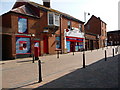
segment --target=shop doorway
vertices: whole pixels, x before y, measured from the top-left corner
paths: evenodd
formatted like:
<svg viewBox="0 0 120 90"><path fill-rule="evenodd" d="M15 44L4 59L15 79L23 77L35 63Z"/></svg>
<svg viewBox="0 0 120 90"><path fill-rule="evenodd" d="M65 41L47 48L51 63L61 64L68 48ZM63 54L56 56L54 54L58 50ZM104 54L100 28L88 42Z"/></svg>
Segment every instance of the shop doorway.
<svg viewBox="0 0 120 90"><path fill-rule="evenodd" d="M2 35L2 60L4 60L13 59L12 54L12 48L13 50L12 45L12 36L10 35Z"/></svg>
<svg viewBox="0 0 120 90"><path fill-rule="evenodd" d="M93 50L94 48L93 40L90 40L90 50Z"/></svg>
<svg viewBox="0 0 120 90"><path fill-rule="evenodd" d="M43 49L44 53L44 54L48 54L48 36L44 36L43 39L43 43L44 47L43 45L44 49L43 47L44 51Z"/></svg>
<svg viewBox="0 0 120 90"><path fill-rule="evenodd" d="M71 42L70 45L70 52L74 52L75 50L75 42Z"/></svg>

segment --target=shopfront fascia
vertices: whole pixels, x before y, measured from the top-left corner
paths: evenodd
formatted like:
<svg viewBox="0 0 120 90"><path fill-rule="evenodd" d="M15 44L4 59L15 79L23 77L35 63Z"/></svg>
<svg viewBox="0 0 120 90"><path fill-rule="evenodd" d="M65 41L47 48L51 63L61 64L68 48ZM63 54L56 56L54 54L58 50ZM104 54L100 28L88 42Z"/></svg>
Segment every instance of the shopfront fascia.
<svg viewBox="0 0 120 90"><path fill-rule="evenodd" d="M64 41L65 45L65 49L67 49L67 52L78 51L79 51L83 50L84 46L84 41L85 37L84 39L84 33L82 32L80 32L80 30L76 28L76 29L71 30L67 29L64 30L64 37L65 35L64 39L65 37Z"/></svg>

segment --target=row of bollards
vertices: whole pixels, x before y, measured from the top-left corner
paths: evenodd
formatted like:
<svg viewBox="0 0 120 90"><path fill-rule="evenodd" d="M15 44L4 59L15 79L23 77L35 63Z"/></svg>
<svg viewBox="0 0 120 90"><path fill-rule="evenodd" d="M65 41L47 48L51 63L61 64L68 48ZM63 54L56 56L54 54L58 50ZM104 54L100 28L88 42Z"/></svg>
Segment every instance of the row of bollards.
<svg viewBox="0 0 120 90"><path fill-rule="evenodd" d="M38 83L42 82L42 78L41 69L41 62L42 61L38 60L38 64L39 72L39 79ZM86 67L85 62L85 49L83 52L83 68L85 68ZM105 49L105 61L107 61L107 51ZM59 57L59 52L58 50L57 57L58 59ZM112 49L113 53L113 58L114 56L114 48ZM33 63L34 61L34 54L33 56ZM73 50L73 54L74 56L74 52Z"/></svg>
<svg viewBox="0 0 120 90"><path fill-rule="evenodd" d="M83 68L85 68L85 51L83 51ZM105 49L105 61L107 61L107 51ZM114 52L114 48L112 50L113 54L113 58L115 56ZM107 48L108 50L108 47Z"/></svg>

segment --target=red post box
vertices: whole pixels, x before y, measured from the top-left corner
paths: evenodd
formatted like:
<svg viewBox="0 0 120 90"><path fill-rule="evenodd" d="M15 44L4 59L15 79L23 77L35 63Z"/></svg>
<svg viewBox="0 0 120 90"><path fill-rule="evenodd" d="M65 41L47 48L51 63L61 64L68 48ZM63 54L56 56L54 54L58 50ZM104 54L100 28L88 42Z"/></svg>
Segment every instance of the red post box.
<svg viewBox="0 0 120 90"><path fill-rule="evenodd" d="M40 59L38 58L39 56L39 47L34 47L34 51L35 59L36 60Z"/></svg>

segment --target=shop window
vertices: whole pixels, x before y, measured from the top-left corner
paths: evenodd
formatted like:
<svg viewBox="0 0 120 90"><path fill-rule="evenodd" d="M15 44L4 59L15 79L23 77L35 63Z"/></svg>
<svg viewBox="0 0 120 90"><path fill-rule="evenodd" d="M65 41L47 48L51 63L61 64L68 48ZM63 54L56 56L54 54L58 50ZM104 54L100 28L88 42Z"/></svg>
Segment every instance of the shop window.
<svg viewBox="0 0 120 90"><path fill-rule="evenodd" d="M27 19L25 18L19 17L18 20L18 33L27 33Z"/></svg>
<svg viewBox="0 0 120 90"><path fill-rule="evenodd" d="M71 29L71 21L68 21L68 28Z"/></svg>
<svg viewBox="0 0 120 90"><path fill-rule="evenodd" d="M60 37L58 37L60 36L56 37L56 48L58 49L62 48L60 46Z"/></svg>
<svg viewBox="0 0 120 90"><path fill-rule="evenodd" d="M31 49L30 48L31 44L30 43L30 38L18 37L16 37L16 54L26 54L31 53Z"/></svg>

